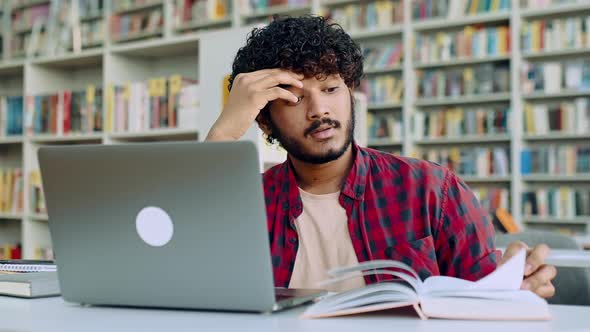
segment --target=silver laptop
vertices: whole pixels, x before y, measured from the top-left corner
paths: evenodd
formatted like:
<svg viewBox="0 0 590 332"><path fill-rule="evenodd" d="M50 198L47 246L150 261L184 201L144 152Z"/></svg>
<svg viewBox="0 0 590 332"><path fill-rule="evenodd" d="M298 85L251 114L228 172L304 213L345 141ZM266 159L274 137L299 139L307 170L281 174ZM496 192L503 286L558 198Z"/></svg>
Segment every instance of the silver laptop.
<svg viewBox="0 0 590 332"><path fill-rule="evenodd" d="M177 143L148 143L117 145L89 145L41 147L38 154L50 221L49 226L54 248L63 299L72 302L97 305L136 306L268 312L307 302L323 294L313 290L274 289L262 184L256 147L251 142L211 143L181 142Z"/></svg>

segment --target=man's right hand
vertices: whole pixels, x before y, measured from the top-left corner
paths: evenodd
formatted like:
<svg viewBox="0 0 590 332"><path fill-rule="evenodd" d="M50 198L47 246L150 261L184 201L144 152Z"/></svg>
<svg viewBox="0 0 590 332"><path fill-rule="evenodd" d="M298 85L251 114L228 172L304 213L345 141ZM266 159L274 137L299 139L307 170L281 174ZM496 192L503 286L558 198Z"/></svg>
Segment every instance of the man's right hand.
<svg viewBox="0 0 590 332"><path fill-rule="evenodd" d="M278 86L281 85L287 85L302 88L304 75L281 69L265 69L253 72L238 74L235 78L226 104L223 111L218 118L210 130L206 140L211 141L237 140L243 136L250 127L262 109L270 102L277 99L282 99L287 101L296 103L299 99L293 93Z"/></svg>

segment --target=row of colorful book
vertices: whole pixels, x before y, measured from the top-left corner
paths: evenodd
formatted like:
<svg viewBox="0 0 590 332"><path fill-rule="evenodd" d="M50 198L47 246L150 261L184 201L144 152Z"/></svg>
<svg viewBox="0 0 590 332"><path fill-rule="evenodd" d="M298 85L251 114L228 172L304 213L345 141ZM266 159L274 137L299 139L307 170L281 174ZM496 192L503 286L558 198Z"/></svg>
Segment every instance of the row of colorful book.
<svg viewBox="0 0 590 332"><path fill-rule="evenodd" d="M110 20L111 36L115 41L124 40L129 38L140 37L147 35L161 33L163 26L163 8L157 8L147 11L143 11L116 15L112 16Z"/></svg>
<svg viewBox="0 0 590 332"><path fill-rule="evenodd" d="M540 103L526 103L524 106L524 126L526 134L544 134L553 133L576 134L586 134L590 133L590 98L586 97L576 98L571 101Z"/></svg>
<svg viewBox="0 0 590 332"><path fill-rule="evenodd" d="M184 78L179 75L174 75L168 78L161 77L143 81L133 82L122 85L108 86L106 114L107 118L107 131L122 132L142 132L155 129L166 128L179 128L192 129L196 127L200 104L199 86L196 81Z"/></svg>
<svg viewBox="0 0 590 332"><path fill-rule="evenodd" d="M0 168L0 213L8 213L15 214L23 212L23 174L21 168Z"/></svg>
<svg viewBox="0 0 590 332"><path fill-rule="evenodd" d="M371 141L378 140L382 140L386 139L392 142L402 142L403 134L403 124L400 117L393 114L383 113L373 113L369 112L367 115L367 122L369 145L371 145Z"/></svg>
<svg viewBox="0 0 590 332"><path fill-rule="evenodd" d="M590 145L584 145L580 144L572 145L562 145L551 144L547 145L526 148L521 151L521 174L525 175L530 174L567 175L586 174L590 173Z"/></svg>
<svg viewBox="0 0 590 332"><path fill-rule="evenodd" d="M590 15L585 16L571 17L566 18L525 21L522 24L521 44L524 52L536 52L577 49L590 48Z"/></svg>
<svg viewBox="0 0 590 332"><path fill-rule="evenodd" d="M590 218L590 189L577 188L562 186L560 187L554 187L540 188L533 190L522 192L522 209L524 217L544 217L565 218L586 217Z"/></svg>
<svg viewBox="0 0 590 332"><path fill-rule="evenodd" d="M75 91L67 90L61 91L55 94L31 96L26 96L26 103L25 130L27 134L42 134L65 135L77 133L78 134L86 134L102 131L103 125L102 88L91 85L84 91Z"/></svg>
<svg viewBox="0 0 590 332"><path fill-rule="evenodd" d="M476 197L480 202L483 208L490 213L494 213L497 209L501 208L506 210L510 210L510 199L509 190L505 188L491 187L487 186L485 187L473 187L471 188L473 192Z"/></svg>
<svg viewBox="0 0 590 332"><path fill-rule="evenodd" d="M177 28L191 22L205 22L223 19L229 17L230 13L231 4L229 0L176 0L174 10L175 10L174 19L174 23Z"/></svg>
<svg viewBox="0 0 590 332"><path fill-rule="evenodd" d="M378 0L369 2L362 2L354 4L350 4L342 7L336 7L328 8L322 15L338 23L348 32L385 29L397 24L403 24L403 1L385 0Z"/></svg>
<svg viewBox="0 0 590 332"><path fill-rule="evenodd" d="M486 135L505 134L510 132L510 109L507 107L496 107L460 108L452 108L440 111L424 112L416 112L414 115L414 134L416 139L429 138L454 137L461 137L467 135Z"/></svg>
<svg viewBox="0 0 590 332"><path fill-rule="evenodd" d="M510 173L510 155L508 149L503 147L497 147L491 148L483 147L464 148L421 149L418 153L419 158L435 162L447 168L461 176L474 176L478 177L497 176L508 176Z"/></svg>
<svg viewBox="0 0 590 332"><path fill-rule="evenodd" d="M579 60L569 60L561 62L557 61L541 62L531 63L533 62L522 62L521 72L522 92L525 93L542 92L547 93L557 93L565 91L590 91L590 59L581 59Z"/></svg>
<svg viewBox="0 0 590 332"><path fill-rule="evenodd" d="M392 75L382 75L368 78L362 81L359 89L367 95L368 102L372 104L394 103L393 104L401 103L404 85L401 77Z"/></svg>
<svg viewBox="0 0 590 332"><path fill-rule="evenodd" d="M510 92L510 72L509 65L505 64L483 64L483 65L464 67L466 68L452 69L422 70L416 72L418 89L417 93L418 97L431 98L460 97L458 96L482 95L491 93Z"/></svg>
<svg viewBox="0 0 590 332"><path fill-rule="evenodd" d="M454 32L438 32L434 34L417 34L415 44L413 51L415 61L419 63L429 63L443 61L449 61L459 59L466 59L508 55L511 49L510 42L510 28L507 26L484 27L480 26L467 26L462 30Z"/></svg>
<svg viewBox="0 0 590 332"><path fill-rule="evenodd" d="M414 0L412 3L412 15L414 19L445 18L458 18L467 15L471 15L494 12L510 9L511 4L511 0Z"/></svg>
<svg viewBox="0 0 590 332"><path fill-rule="evenodd" d="M20 244L9 244L3 243L5 244L0 244L0 260L22 259L22 249Z"/></svg>
<svg viewBox="0 0 590 332"><path fill-rule="evenodd" d="M394 45L376 46L369 46L363 47L363 53L364 57L363 66L365 71L369 70L384 69L397 66L401 66L403 57L403 45L401 41L391 43Z"/></svg>
<svg viewBox="0 0 590 332"><path fill-rule="evenodd" d="M0 137L3 137L15 135L23 135L23 96L2 96L0 99Z"/></svg>

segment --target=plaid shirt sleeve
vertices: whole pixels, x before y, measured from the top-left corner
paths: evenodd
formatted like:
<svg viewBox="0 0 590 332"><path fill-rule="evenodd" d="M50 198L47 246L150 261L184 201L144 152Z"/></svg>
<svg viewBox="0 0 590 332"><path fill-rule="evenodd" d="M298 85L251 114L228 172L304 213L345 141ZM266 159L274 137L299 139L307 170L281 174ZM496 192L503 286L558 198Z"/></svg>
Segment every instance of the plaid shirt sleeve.
<svg viewBox="0 0 590 332"><path fill-rule="evenodd" d="M437 259L441 275L456 277L475 281L487 275L495 269L500 257L500 252L494 249L494 228L487 214L472 191L461 179L448 170L442 188L441 216L434 228L436 243Z"/></svg>

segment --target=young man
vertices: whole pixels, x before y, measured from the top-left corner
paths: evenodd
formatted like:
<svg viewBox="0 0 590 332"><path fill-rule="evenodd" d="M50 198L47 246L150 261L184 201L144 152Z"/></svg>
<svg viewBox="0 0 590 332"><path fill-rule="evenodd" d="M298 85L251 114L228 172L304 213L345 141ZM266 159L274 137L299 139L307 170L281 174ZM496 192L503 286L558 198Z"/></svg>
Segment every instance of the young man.
<svg viewBox="0 0 590 332"><path fill-rule="evenodd" d="M432 275L444 275L476 280L493 271L502 260L498 251L494 249L494 231L486 213L465 183L445 168L430 162L396 156L357 146L353 140L354 124L352 90L358 86L363 73L361 49L338 25L330 24L320 17L278 18L264 28L254 29L246 44L236 55L230 80L230 95L224 110L209 132L207 139L211 141L238 140L256 120L270 142L278 141L288 152L288 161L265 172L263 176L275 286L297 288L318 288L320 281L327 279L326 271L336 266L349 265L362 261L380 259L401 260L414 268L422 278ZM523 286L544 297L551 297L555 291L551 282L556 273L554 267L542 264L548 252L547 246L541 245L529 251ZM385 277L360 277L339 285L339 289L347 289L378 281ZM526 244L514 243L508 248L504 260Z"/></svg>

